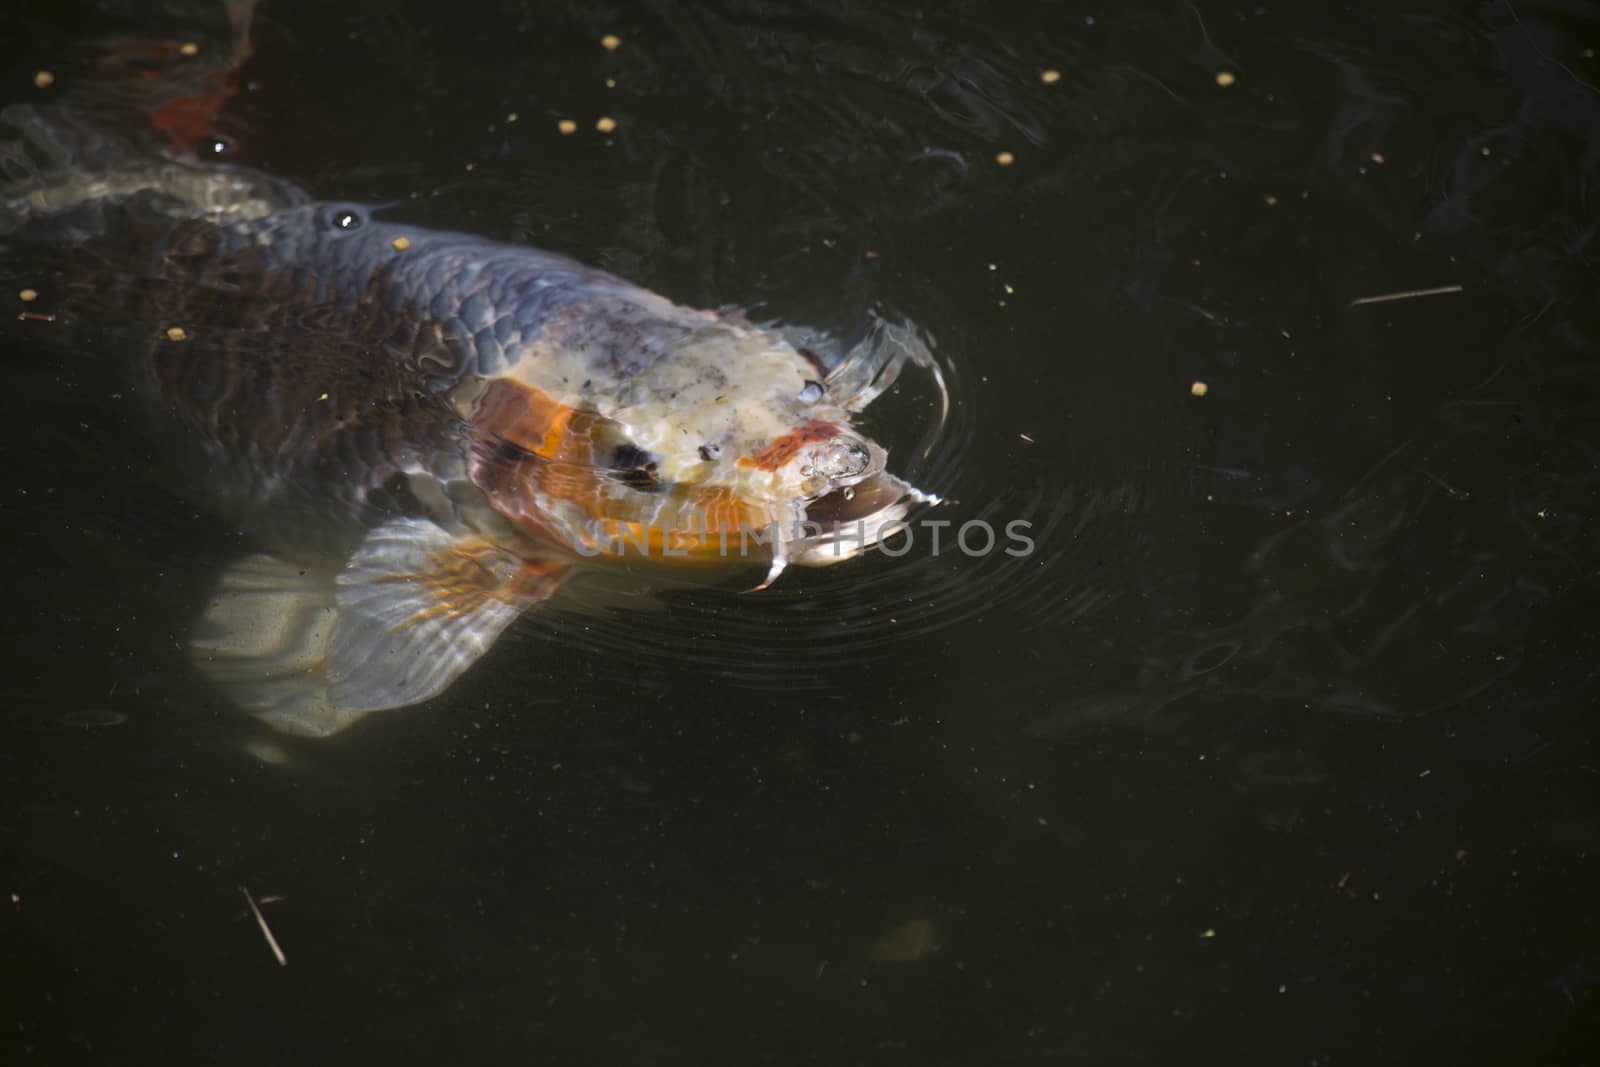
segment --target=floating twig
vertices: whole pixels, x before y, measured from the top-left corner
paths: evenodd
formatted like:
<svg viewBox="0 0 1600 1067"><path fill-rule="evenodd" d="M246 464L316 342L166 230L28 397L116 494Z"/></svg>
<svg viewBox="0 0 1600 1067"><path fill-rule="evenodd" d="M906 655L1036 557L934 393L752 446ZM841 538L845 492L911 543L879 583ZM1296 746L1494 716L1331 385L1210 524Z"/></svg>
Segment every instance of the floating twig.
<svg viewBox="0 0 1600 1067"><path fill-rule="evenodd" d="M1397 292L1358 298L1350 302L1351 307L1430 296L1451 294L1463 291L1464 287L1460 285L1449 285L1437 287Z"/></svg>
<svg viewBox="0 0 1600 1067"><path fill-rule="evenodd" d="M269 947L280 966L287 966L286 956L279 945L255 900L245 886L241 885L238 888L245 898L250 910L256 921Z"/></svg>

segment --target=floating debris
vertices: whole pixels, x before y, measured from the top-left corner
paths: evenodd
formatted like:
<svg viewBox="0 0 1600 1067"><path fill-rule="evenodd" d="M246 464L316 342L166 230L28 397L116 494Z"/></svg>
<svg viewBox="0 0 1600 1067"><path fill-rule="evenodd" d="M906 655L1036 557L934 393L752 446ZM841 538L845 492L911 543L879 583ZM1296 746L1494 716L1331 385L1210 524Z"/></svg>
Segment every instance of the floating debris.
<svg viewBox="0 0 1600 1067"><path fill-rule="evenodd" d="M391 242L391 247L397 251L407 251L411 246L411 242L409 238L405 236L397 236Z"/></svg>
<svg viewBox="0 0 1600 1067"><path fill-rule="evenodd" d="M166 331L166 336L170 341L177 342L183 342L189 339L190 335L182 326L171 326Z"/></svg>
<svg viewBox="0 0 1600 1067"><path fill-rule="evenodd" d="M267 765L281 766L288 762L289 755L282 745L272 739L260 738L253 738L244 745L245 751ZM263 902L269 902L278 898L263 898Z"/></svg>
<svg viewBox="0 0 1600 1067"><path fill-rule="evenodd" d="M1413 290L1363 297L1352 300L1349 306L1353 307L1371 304L1462 292L1464 287L1460 285L1449 285L1437 287Z"/></svg>
<svg viewBox="0 0 1600 1067"><path fill-rule="evenodd" d="M558 121L557 126L559 133L565 136L574 134L578 127L576 121L569 119L563 119Z"/></svg>
<svg viewBox="0 0 1600 1067"><path fill-rule="evenodd" d="M1269 206L1274 206L1278 203L1278 199L1275 195L1269 194L1265 194L1263 198L1264 202Z"/></svg>
<svg viewBox="0 0 1600 1067"><path fill-rule="evenodd" d="M1376 164L1382 164L1386 162L1385 156L1381 153L1375 151L1369 154L1369 157L1371 161Z"/></svg>
<svg viewBox="0 0 1600 1067"><path fill-rule="evenodd" d="M1030 444L1036 443L1034 438L1025 433L1019 433L1019 438L1023 441Z"/></svg>
<svg viewBox="0 0 1600 1067"><path fill-rule="evenodd" d="M287 966L286 957L272 932L255 900L245 886L239 885L239 890L243 894L252 913L269 947L280 966Z"/></svg>
<svg viewBox="0 0 1600 1067"><path fill-rule="evenodd" d="M1237 77L1232 72L1226 71L1220 71L1215 76L1215 81L1218 86L1225 88L1234 85Z"/></svg>
<svg viewBox="0 0 1600 1067"><path fill-rule="evenodd" d="M24 288L18 292L18 299L25 303L35 301L39 295L36 290L29 288Z"/></svg>
<svg viewBox="0 0 1600 1067"><path fill-rule="evenodd" d="M1209 391L1209 387L1208 383L1202 380L1195 380L1190 387L1190 392L1193 397L1205 397Z"/></svg>
<svg viewBox="0 0 1600 1067"><path fill-rule="evenodd" d="M112 727L119 726L127 722L127 716L122 713L102 708L86 708L65 713L60 717L63 723L74 726L93 727Z"/></svg>
<svg viewBox="0 0 1600 1067"><path fill-rule="evenodd" d="M47 88L53 84L55 80L55 76L51 71L45 70L40 70L34 74L33 82L36 87L42 89Z"/></svg>
<svg viewBox="0 0 1600 1067"><path fill-rule="evenodd" d="M1015 156L1010 151L1001 151L995 157L998 165L1003 166L1011 166L1015 161Z"/></svg>
<svg viewBox="0 0 1600 1067"><path fill-rule="evenodd" d="M869 957L874 964L882 965L915 962L925 958L932 954L936 947L934 925L929 919L916 919L898 925L874 941L869 952Z"/></svg>
<svg viewBox="0 0 1600 1067"><path fill-rule="evenodd" d="M1040 76L1040 80L1043 84L1050 85L1058 83L1061 79L1061 75L1060 71L1053 69L1048 69L1041 72Z"/></svg>
<svg viewBox="0 0 1600 1067"><path fill-rule="evenodd" d="M191 42L186 42L179 46L180 54L187 57L192 57L198 54L199 50L198 44Z"/></svg>
<svg viewBox="0 0 1600 1067"><path fill-rule="evenodd" d="M612 133L617 127L617 122L613 119L607 116L603 116L596 121L596 129L602 133Z"/></svg>
<svg viewBox="0 0 1600 1067"><path fill-rule="evenodd" d="M618 49L622 43L620 37L614 34L606 34L601 39L600 44L608 51L614 51Z"/></svg>

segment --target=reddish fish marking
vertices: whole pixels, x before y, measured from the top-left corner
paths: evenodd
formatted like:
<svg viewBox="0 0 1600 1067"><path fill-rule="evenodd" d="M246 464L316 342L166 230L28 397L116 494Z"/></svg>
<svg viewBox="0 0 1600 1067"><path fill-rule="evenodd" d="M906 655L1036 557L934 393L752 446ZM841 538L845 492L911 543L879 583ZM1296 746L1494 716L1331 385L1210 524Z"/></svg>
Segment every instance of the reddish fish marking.
<svg viewBox="0 0 1600 1067"><path fill-rule="evenodd" d="M840 427L835 423L819 420L812 420L776 439L754 455L739 459L740 466L753 467L767 471L774 471L791 461L806 446L826 441L840 434Z"/></svg>

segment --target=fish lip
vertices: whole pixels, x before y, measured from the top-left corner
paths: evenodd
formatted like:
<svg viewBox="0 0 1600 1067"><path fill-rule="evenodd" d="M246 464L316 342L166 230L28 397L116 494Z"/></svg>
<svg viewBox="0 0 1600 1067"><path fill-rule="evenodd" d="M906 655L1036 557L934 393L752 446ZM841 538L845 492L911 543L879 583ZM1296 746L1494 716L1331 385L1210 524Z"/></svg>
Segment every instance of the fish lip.
<svg viewBox="0 0 1600 1067"><path fill-rule="evenodd" d="M826 524L849 524L869 518L876 513L894 505L904 496L904 482L897 486L899 479L880 470L830 486L828 491L810 500L803 506L807 522Z"/></svg>
<svg viewBox="0 0 1600 1067"><path fill-rule="evenodd" d="M801 565L822 566L850 558L878 544L890 528L901 523L917 504L938 504L943 502L939 497L919 490L893 474L878 470L848 485L838 486L804 504L806 531L790 548L791 561Z"/></svg>

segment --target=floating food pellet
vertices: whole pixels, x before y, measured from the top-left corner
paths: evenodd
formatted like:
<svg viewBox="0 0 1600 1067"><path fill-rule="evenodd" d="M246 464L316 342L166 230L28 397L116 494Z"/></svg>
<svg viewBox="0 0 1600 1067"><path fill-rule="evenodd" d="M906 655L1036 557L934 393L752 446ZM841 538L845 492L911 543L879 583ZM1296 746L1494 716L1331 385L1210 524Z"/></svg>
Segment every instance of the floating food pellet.
<svg viewBox="0 0 1600 1067"><path fill-rule="evenodd" d="M621 46L621 39L617 36L613 34L606 34L601 38L601 42L602 47L609 51L614 51Z"/></svg>
<svg viewBox="0 0 1600 1067"><path fill-rule="evenodd" d="M1228 71L1222 71L1215 74L1215 79L1217 86L1226 88L1234 84L1236 80L1235 75Z"/></svg>
<svg viewBox="0 0 1600 1067"><path fill-rule="evenodd" d="M562 119L557 123L558 131L563 135L570 135L576 132L577 128L577 124L574 120L568 119Z"/></svg>
<svg viewBox="0 0 1600 1067"><path fill-rule="evenodd" d="M1048 69L1041 72L1040 77L1041 82L1047 85L1054 84L1060 81L1061 77L1061 73L1057 70L1053 69Z"/></svg>
<svg viewBox="0 0 1600 1067"><path fill-rule="evenodd" d="M194 56L198 54L199 48L197 44L193 42L185 42L179 47L179 53L185 56Z"/></svg>
<svg viewBox="0 0 1600 1067"><path fill-rule="evenodd" d="M613 132L617 127L616 121L610 117L602 116L596 123L596 128L599 132L606 133Z"/></svg>
<svg viewBox="0 0 1600 1067"><path fill-rule="evenodd" d="M517 122L519 118L518 113L512 112L507 115L505 120L508 124Z"/></svg>
<svg viewBox="0 0 1600 1067"><path fill-rule="evenodd" d="M1372 152L1369 157L1374 164L1382 164L1386 161L1384 155L1378 152Z"/></svg>
<svg viewBox="0 0 1600 1067"><path fill-rule="evenodd" d="M1011 166L1015 161L1015 156L1010 151L1002 151L997 154L995 158L998 165L1003 166Z"/></svg>
<svg viewBox="0 0 1600 1067"><path fill-rule="evenodd" d="M405 236L397 236L391 242L392 248L397 251L405 251L411 247L411 242L409 238Z"/></svg>
<svg viewBox="0 0 1600 1067"><path fill-rule="evenodd" d="M1269 206L1273 206L1278 203L1278 199L1275 195L1267 194L1263 198L1265 203Z"/></svg>
<svg viewBox="0 0 1600 1067"><path fill-rule="evenodd" d="M34 76L33 81L36 87L42 89L50 86L55 82L55 77L52 72L45 70L39 70Z"/></svg>
<svg viewBox="0 0 1600 1067"><path fill-rule="evenodd" d="M1208 383L1202 380L1196 380L1191 384L1190 391L1192 396L1197 397L1203 397L1208 394L1209 388Z"/></svg>
<svg viewBox="0 0 1600 1067"><path fill-rule="evenodd" d="M30 288L26 288L18 291L18 299L24 302L31 302L37 299L39 294L36 290Z"/></svg>
<svg viewBox="0 0 1600 1067"><path fill-rule="evenodd" d="M169 340L175 342L182 342L189 339L189 334L185 329L179 326L172 326L167 329L166 335Z"/></svg>

